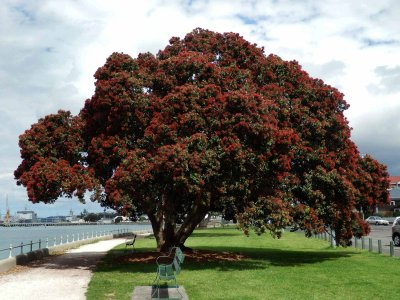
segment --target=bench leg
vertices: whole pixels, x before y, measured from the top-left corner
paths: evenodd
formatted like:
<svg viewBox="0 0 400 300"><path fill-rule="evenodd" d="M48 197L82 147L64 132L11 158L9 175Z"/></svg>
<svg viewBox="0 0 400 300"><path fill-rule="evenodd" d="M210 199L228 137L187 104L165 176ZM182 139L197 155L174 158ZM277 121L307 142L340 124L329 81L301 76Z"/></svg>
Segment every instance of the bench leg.
<svg viewBox="0 0 400 300"><path fill-rule="evenodd" d="M156 294L157 291L157 297L159 300L159 290L160 280L158 275L157 273L156 277L153 282L152 286L154 286L154 291L152 293L151 298L153 299L155 294Z"/></svg>
<svg viewBox="0 0 400 300"><path fill-rule="evenodd" d="M177 291L180 296L180 299L184 298L182 297L184 296L180 293L178 283L177 285L176 277L174 278L175 284L175 286Z"/></svg>

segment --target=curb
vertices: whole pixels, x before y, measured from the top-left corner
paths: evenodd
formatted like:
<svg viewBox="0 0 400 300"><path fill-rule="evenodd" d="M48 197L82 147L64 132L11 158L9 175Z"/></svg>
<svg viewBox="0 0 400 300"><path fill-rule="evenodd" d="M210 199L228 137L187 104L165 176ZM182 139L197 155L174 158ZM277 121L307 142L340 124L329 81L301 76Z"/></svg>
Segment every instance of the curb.
<svg viewBox="0 0 400 300"><path fill-rule="evenodd" d="M5 272L15 267L16 267L16 257L11 257L6 259L0 260L0 273Z"/></svg>

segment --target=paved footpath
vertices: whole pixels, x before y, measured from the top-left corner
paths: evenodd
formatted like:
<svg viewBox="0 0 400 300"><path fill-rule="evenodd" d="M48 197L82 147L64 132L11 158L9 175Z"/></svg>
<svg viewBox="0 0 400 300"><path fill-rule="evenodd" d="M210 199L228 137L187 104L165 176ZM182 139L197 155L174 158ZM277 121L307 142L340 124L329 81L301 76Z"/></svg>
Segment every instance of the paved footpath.
<svg viewBox="0 0 400 300"><path fill-rule="evenodd" d="M84 245L76 249L69 250L66 254L55 256L49 256L38 262L32 263L27 266L21 267L17 267L16 271L0 275L0 299L14 300L24 300L39 299L43 300L52 299L63 300L61 299L75 300L86 299L85 294L94 269L96 265L108 251L117 245L123 243L126 239L114 239L97 242L93 244Z"/></svg>

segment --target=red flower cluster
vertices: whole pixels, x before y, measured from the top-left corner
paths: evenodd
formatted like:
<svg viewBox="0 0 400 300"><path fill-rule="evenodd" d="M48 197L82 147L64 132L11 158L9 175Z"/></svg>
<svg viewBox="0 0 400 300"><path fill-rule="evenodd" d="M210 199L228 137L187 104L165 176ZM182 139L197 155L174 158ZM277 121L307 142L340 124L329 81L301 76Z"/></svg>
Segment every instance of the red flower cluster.
<svg viewBox="0 0 400 300"><path fill-rule="evenodd" d="M63 111L43 118L20 137L22 162L15 174L18 183L27 187L30 200L52 202L62 195L83 197L85 190L94 190L93 197L101 200L102 204L130 214L146 213L150 219L160 248L182 244L209 211L219 211L227 218L236 218L246 233L251 226L259 233L269 230L278 236L281 228L295 223L309 234L321 231L328 227L336 232L337 243L346 244L353 233L359 236L368 232L368 226L354 214L356 209L368 210L379 202L386 202L388 181L385 167L369 157L361 158L354 143L350 139L350 129L343 112L348 106L340 92L319 80L309 77L297 62L287 62L274 55L264 56L264 50L233 33L221 34L197 28L183 39L172 38L169 45L155 56L149 53L141 54L135 59L125 54L113 53L96 73L96 91L76 118ZM175 230L177 221L182 224L179 229Z"/></svg>

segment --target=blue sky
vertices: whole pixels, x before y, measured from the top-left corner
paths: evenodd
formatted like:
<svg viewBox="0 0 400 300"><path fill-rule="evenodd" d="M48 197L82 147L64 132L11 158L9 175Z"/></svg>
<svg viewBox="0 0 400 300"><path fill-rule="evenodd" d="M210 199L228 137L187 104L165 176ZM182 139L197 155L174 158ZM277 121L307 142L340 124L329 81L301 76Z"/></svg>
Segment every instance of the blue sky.
<svg viewBox="0 0 400 300"><path fill-rule="evenodd" d="M52 205L32 204L28 202L24 188L16 187L12 172L20 163L18 136L39 118L63 108L77 114L86 100L94 93L93 74L113 51L124 52L134 57L139 53L148 51L155 53L166 46L170 37L177 36L182 37L197 27L223 32L237 32L249 41L265 47L265 54L274 53L286 60L297 60L311 76L320 78L341 91L351 106L346 115L353 130L352 137L362 153L369 153L386 165L392 175L400 175L400 162L398 155L400 148L399 130L400 94L400 2L396 0L364 1L239 1L232 0L188 1L162 0L158 1L38 0L2 0L0 11L0 115L1 123L0 136L0 214L4 214L6 194L12 211L26 208L36 210L41 216L67 214L71 208L77 213L85 208L91 211L103 211L96 203L81 204L75 199L61 199Z"/></svg>

